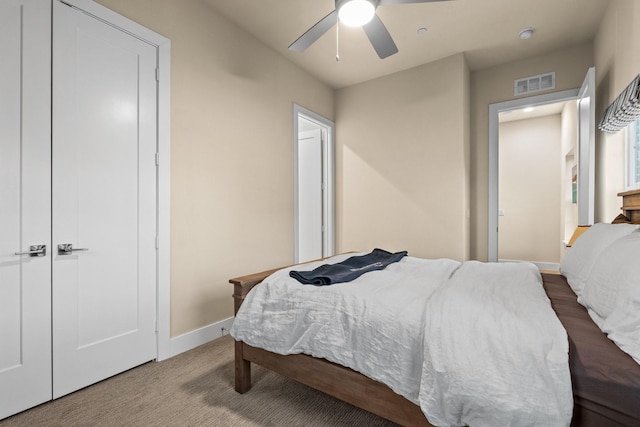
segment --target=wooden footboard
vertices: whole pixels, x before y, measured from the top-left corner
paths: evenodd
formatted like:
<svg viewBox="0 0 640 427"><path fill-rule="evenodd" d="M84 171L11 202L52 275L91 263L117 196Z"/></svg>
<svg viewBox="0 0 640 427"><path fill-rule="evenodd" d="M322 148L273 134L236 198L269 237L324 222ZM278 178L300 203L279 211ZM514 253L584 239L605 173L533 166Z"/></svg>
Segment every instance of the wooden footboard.
<svg viewBox="0 0 640 427"><path fill-rule="evenodd" d="M251 346L240 341L235 341L235 389L240 393L246 393L251 387L251 362L255 363L365 410L402 425L409 426L430 426L418 405L397 394L385 385L348 368L328 361L301 354L284 356ZM278 269L268 271L231 279L230 283L234 284L234 309L236 313L250 290Z"/></svg>

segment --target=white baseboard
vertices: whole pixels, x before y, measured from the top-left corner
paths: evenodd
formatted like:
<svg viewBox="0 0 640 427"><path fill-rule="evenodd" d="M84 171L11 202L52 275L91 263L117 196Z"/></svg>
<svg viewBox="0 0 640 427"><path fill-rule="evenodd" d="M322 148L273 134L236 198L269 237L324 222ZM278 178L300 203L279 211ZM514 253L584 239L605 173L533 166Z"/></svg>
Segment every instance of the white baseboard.
<svg viewBox="0 0 640 427"><path fill-rule="evenodd" d="M163 357L158 359L158 361L167 359L197 347L208 342L228 334L234 319L235 318L231 317L195 330L170 339L168 354L163 355Z"/></svg>
<svg viewBox="0 0 640 427"><path fill-rule="evenodd" d="M535 262L533 262L540 270L553 271L559 271L560 267L560 264L558 263Z"/></svg>
<svg viewBox="0 0 640 427"><path fill-rule="evenodd" d="M537 266L540 270L559 271L560 264L558 263L539 262L529 261L513 260L503 259L499 259L499 262L529 262Z"/></svg>

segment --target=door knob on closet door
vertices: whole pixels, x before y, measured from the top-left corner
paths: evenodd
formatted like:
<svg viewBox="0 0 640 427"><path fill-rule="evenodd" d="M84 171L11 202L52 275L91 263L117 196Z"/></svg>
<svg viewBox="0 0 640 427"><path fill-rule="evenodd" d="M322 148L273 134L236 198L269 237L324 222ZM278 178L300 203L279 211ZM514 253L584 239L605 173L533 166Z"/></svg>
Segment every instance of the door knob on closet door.
<svg viewBox="0 0 640 427"><path fill-rule="evenodd" d="M66 243L62 244L58 244L58 255L70 255L75 251L88 251L88 248L73 248L72 244L70 243Z"/></svg>
<svg viewBox="0 0 640 427"><path fill-rule="evenodd" d="M42 257L46 255L46 245L32 245L29 247L29 251L17 252L15 252L15 255L29 255L32 257Z"/></svg>

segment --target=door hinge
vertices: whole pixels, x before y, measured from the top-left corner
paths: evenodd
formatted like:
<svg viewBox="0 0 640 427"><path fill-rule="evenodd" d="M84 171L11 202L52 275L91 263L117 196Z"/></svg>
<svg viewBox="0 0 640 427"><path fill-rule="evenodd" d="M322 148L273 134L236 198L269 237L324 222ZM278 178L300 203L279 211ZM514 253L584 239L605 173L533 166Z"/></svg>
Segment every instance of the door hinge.
<svg viewBox="0 0 640 427"><path fill-rule="evenodd" d="M160 72L159 68L156 68L155 72L156 76L156 81L158 81L159 83L160 77Z"/></svg>
<svg viewBox="0 0 640 427"><path fill-rule="evenodd" d="M155 162L156 166L159 166L159 154L157 151L155 154Z"/></svg>
<svg viewBox="0 0 640 427"><path fill-rule="evenodd" d="M155 238L155 248L156 250L159 249L159 239L157 235Z"/></svg>

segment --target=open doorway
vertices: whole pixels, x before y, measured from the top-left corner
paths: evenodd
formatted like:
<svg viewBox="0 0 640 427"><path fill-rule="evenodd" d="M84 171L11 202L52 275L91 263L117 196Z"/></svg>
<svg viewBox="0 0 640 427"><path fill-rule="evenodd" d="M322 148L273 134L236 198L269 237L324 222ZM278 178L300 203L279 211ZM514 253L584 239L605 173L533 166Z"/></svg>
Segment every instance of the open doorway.
<svg viewBox="0 0 640 427"><path fill-rule="evenodd" d="M499 113L499 166L498 261L532 261L544 270L556 270L563 254L565 235L567 231L571 234L577 225L577 205L574 193L575 180L571 180L577 169L575 152L577 144L577 101L573 100L507 111Z"/></svg>
<svg viewBox="0 0 640 427"><path fill-rule="evenodd" d="M488 261L495 262L499 260L498 244L499 240L499 213L500 209L499 194L499 114L528 107L538 107L560 102L575 101L576 105L577 128L578 140L575 152L577 167L577 192L578 224L593 224L594 188L595 140L595 68L590 68L581 88L508 101L490 105L489 120L489 195L488 218ZM559 232L557 241L561 241L565 237Z"/></svg>
<svg viewBox="0 0 640 427"><path fill-rule="evenodd" d="M303 262L333 255L335 251L334 224L334 123L329 120L294 103L294 263Z"/></svg>

